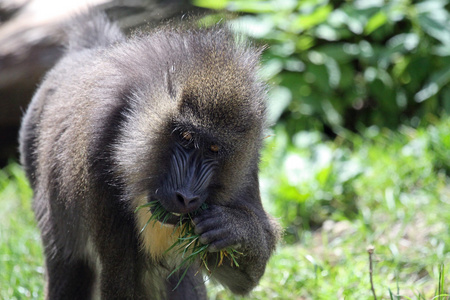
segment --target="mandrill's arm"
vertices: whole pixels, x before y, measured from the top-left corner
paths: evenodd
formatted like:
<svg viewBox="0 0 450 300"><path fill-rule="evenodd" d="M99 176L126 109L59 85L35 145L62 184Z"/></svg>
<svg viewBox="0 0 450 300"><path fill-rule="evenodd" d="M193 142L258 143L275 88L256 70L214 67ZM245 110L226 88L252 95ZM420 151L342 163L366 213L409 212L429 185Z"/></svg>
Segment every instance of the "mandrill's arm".
<svg viewBox="0 0 450 300"><path fill-rule="evenodd" d="M210 251L208 264L214 277L233 292L239 294L245 294L251 291L258 283L264 273L266 264L275 247L280 235L280 228L276 221L264 211L260 200L257 176L253 176L256 180L227 205L211 205L193 220L196 225L195 232L200 235L200 241L204 244L210 244L208 250ZM238 268L228 258L217 268L218 253L213 253L228 247L231 247L241 253L237 255Z"/></svg>

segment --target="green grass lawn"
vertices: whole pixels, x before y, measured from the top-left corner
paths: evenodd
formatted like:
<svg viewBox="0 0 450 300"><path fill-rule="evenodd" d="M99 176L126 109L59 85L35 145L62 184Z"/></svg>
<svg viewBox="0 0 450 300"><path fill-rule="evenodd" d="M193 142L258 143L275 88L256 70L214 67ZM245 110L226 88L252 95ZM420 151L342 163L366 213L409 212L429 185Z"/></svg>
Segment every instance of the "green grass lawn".
<svg viewBox="0 0 450 300"><path fill-rule="evenodd" d="M281 127L276 128L272 137L268 138L261 165L261 182L263 199L268 210L279 218L286 230L285 239L271 260L260 284L247 299L374 299L370 281L368 246L373 245L373 287L378 299L449 299L450 285L450 118L432 121L428 127L417 129L402 127L398 131L370 128L357 135L348 133L331 141L325 141L318 133L308 132L298 133L290 144ZM43 295L43 261L39 236L30 206L31 193L19 165L12 163L0 172L0 299L41 299ZM244 299L232 295L219 286L208 283L210 299Z"/></svg>

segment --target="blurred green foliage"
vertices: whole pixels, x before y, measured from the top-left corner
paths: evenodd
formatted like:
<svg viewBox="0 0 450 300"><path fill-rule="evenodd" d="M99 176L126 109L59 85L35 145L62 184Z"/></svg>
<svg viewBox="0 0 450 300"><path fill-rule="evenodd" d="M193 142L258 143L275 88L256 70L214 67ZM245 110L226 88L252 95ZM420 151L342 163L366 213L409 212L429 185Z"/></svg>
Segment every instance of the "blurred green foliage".
<svg viewBox="0 0 450 300"><path fill-rule="evenodd" d="M291 136L300 131L317 129L330 135L340 134L343 128L357 130L362 125L368 126L375 125L395 128L401 124L418 127L427 113L438 114L450 111L450 25L449 2L444 0L415 1L407 0L369 0L347 1L318 0L220 1L195 0L193 4L213 9L220 9L241 14L233 21L237 30L255 39L257 43L270 45L263 58L263 75L273 86L270 97L270 120L274 123L280 118L286 125L286 130Z"/></svg>
<svg viewBox="0 0 450 300"><path fill-rule="evenodd" d="M290 144L282 124L275 129L275 136L269 139L262 160L261 174L263 195L269 199L276 199L273 209L286 228L286 239L289 243L301 240L302 232L320 227L326 219L341 220L353 220L361 217L366 218L369 211L385 202L396 218L396 203L400 202L412 208L433 195L437 197L436 191L449 184L450 164L450 118L446 118L424 128L416 129L403 125L397 132L386 129L381 130L374 126L367 129L360 135L354 134L345 139L339 138L334 141L324 142L318 132L300 132L293 136L293 144ZM445 196L442 201L450 201Z"/></svg>

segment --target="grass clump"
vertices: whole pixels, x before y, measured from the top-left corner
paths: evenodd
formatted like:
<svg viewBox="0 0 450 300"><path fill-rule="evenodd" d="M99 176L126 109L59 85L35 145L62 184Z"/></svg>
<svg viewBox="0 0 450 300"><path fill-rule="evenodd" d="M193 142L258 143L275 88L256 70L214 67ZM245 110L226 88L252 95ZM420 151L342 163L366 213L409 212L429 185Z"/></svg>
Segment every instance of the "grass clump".
<svg viewBox="0 0 450 300"><path fill-rule="evenodd" d="M211 274L212 270L208 264L208 245L200 243L200 235L195 233L195 227L191 219L201 211L207 209L207 204L203 203L201 207L192 213L180 215L176 224L174 224L174 228L173 235L180 227L181 229L178 239L166 250L166 253L173 250L182 257L182 261L168 276L168 278L185 268L177 284L174 289L177 288L185 276L188 270L195 262L200 261L200 264ZM136 210L136 212L141 209L147 209L151 212L151 216L145 225L141 230L141 234L149 224L153 222L153 227L158 221L162 224L166 224L171 216L174 216L164 208L158 200L156 200L140 206ZM240 267L236 259L241 253L231 247L227 248L219 251L214 267L218 267L222 265L225 258L229 258L232 266Z"/></svg>

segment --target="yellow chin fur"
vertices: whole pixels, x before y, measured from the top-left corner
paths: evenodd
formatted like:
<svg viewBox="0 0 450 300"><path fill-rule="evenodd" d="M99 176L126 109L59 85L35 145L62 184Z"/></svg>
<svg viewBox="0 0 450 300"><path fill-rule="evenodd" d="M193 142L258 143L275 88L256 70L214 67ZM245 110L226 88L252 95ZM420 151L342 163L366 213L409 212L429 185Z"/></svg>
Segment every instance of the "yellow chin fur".
<svg viewBox="0 0 450 300"><path fill-rule="evenodd" d="M159 222L155 222L151 221L147 226L146 225L151 216L151 212L146 208L137 210L136 214L137 224L143 247L153 260L160 260L165 253L176 241L180 234L181 227L176 229L171 225L164 225ZM137 207L146 204L146 196L141 196L138 200ZM143 232L140 231L146 226Z"/></svg>

